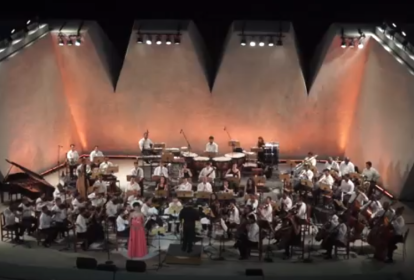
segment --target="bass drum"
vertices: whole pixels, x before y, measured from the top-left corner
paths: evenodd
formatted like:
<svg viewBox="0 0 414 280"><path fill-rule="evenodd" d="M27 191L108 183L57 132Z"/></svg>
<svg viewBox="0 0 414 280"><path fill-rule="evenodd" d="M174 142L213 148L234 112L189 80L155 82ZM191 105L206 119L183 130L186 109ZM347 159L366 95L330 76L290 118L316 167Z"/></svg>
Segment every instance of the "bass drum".
<svg viewBox="0 0 414 280"><path fill-rule="evenodd" d="M263 163L269 165L278 165L279 161L279 143L273 142L267 142L263 147Z"/></svg>

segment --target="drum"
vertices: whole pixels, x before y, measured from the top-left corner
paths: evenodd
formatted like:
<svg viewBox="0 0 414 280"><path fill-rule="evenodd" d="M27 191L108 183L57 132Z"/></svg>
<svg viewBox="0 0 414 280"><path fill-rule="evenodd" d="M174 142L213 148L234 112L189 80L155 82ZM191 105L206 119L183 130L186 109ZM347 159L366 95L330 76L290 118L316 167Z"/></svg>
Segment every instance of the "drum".
<svg viewBox="0 0 414 280"><path fill-rule="evenodd" d="M181 153L184 158L185 161L188 167L191 169L193 168L194 161L193 161L195 157L198 157L198 155L194 153L188 152L183 152Z"/></svg>
<svg viewBox="0 0 414 280"><path fill-rule="evenodd" d="M267 142L263 147L263 161L265 164L272 165L277 165L279 161L279 143L273 142Z"/></svg>
<svg viewBox="0 0 414 280"><path fill-rule="evenodd" d="M232 164L236 163L239 166L244 165L242 164L246 161L245 160L246 155L243 153L228 153L230 154L225 154L225 157L231 158L232 162Z"/></svg>
<svg viewBox="0 0 414 280"><path fill-rule="evenodd" d="M249 152L245 151L244 153L246 156L246 161L257 161L257 154L254 152Z"/></svg>
<svg viewBox="0 0 414 280"><path fill-rule="evenodd" d="M216 167L220 170L225 171L231 168L231 158L227 157L216 157L212 159Z"/></svg>
<svg viewBox="0 0 414 280"><path fill-rule="evenodd" d="M186 147L181 147L181 149L180 149L182 153L187 152L188 152L188 147L184 146Z"/></svg>
<svg viewBox="0 0 414 280"><path fill-rule="evenodd" d="M209 158L207 157L198 157L200 156L193 158L195 168L198 170L200 170L204 168L209 160Z"/></svg>
<svg viewBox="0 0 414 280"><path fill-rule="evenodd" d="M180 156L180 149L178 148L166 148L164 151L168 153L171 153L175 156Z"/></svg>

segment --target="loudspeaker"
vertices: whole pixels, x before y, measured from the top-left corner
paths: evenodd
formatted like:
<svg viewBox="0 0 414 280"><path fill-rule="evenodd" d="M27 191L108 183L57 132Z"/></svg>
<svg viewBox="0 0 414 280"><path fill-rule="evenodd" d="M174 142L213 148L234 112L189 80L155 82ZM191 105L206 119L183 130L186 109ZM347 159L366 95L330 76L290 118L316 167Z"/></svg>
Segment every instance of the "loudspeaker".
<svg viewBox="0 0 414 280"><path fill-rule="evenodd" d="M245 275L248 276L264 276L263 271L262 269L246 269L245 271Z"/></svg>
<svg viewBox="0 0 414 280"><path fill-rule="evenodd" d="M146 271L146 263L142 261L138 261L128 260L126 262L126 270L129 272L140 272L142 273Z"/></svg>
<svg viewBox="0 0 414 280"><path fill-rule="evenodd" d="M78 257L76 260L76 267L79 269L89 269L93 270L97 268L97 264L98 264L96 259L90 258Z"/></svg>

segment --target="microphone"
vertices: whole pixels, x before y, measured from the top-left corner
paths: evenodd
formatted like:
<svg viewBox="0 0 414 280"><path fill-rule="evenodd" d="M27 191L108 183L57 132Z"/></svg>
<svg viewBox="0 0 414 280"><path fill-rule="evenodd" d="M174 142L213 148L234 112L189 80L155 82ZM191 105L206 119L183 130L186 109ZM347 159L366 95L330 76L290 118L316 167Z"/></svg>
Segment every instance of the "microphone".
<svg viewBox="0 0 414 280"><path fill-rule="evenodd" d="M224 127L224 131L226 131L226 127Z"/></svg>
<svg viewBox="0 0 414 280"><path fill-rule="evenodd" d="M183 130L182 128L180 131L180 134L182 134Z"/></svg>

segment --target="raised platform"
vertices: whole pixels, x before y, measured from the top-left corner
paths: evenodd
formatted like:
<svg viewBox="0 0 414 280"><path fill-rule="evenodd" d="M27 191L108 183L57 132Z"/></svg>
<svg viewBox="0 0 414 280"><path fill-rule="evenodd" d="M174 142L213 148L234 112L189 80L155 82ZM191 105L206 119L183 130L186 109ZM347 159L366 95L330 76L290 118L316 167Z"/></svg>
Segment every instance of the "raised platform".
<svg viewBox="0 0 414 280"><path fill-rule="evenodd" d="M200 245L194 245L193 250L191 253L183 252L181 249L181 244L170 244L170 245L166 254L165 261L167 264L196 265L201 265L202 246Z"/></svg>

